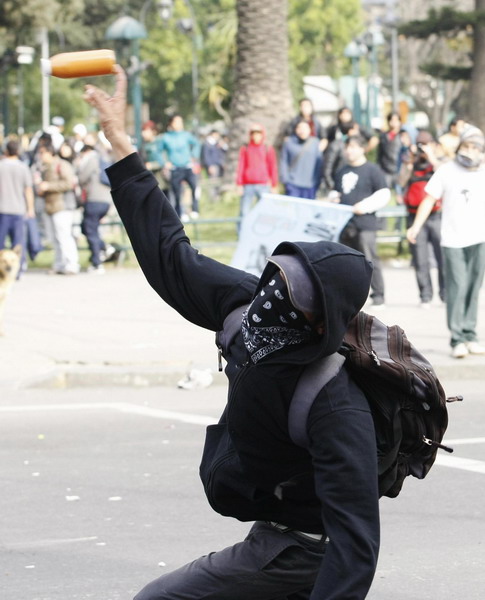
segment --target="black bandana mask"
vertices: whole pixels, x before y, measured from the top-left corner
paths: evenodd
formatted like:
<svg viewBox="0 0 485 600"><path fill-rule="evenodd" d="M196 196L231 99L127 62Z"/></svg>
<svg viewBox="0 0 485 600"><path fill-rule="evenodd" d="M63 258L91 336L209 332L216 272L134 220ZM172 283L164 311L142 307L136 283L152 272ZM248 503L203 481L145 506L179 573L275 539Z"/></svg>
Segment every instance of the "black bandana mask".
<svg viewBox="0 0 485 600"><path fill-rule="evenodd" d="M312 328L302 312L295 308L290 301L287 287L281 275L277 272L271 280L260 292L250 305L243 315L242 324L242 331L244 343L251 357L252 362L256 363L269 354L288 346L302 343L311 339L317 335Z"/></svg>

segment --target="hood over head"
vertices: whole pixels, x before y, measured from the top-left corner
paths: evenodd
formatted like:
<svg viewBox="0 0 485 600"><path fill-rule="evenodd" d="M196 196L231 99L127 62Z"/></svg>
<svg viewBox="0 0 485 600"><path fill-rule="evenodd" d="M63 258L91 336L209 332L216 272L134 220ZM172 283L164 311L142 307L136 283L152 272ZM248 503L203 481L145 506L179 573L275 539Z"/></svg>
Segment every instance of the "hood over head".
<svg viewBox="0 0 485 600"><path fill-rule="evenodd" d="M323 324L323 333L314 343L292 348L282 361L302 364L333 353L339 349L349 323L357 314L367 300L372 273L372 266L361 253L343 245L334 242L322 241L320 242L283 242L277 246L261 276L255 295L259 293L273 275L280 270L284 273L292 300L297 308L306 312L313 312Z"/></svg>
<svg viewBox="0 0 485 600"><path fill-rule="evenodd" d="M266 137L266 133L265 129L260 123L254 122L250 125L248 132L249 143L250 141L251 143L251 133L255 131L261 132L263 137L263 143Z"/></svg>

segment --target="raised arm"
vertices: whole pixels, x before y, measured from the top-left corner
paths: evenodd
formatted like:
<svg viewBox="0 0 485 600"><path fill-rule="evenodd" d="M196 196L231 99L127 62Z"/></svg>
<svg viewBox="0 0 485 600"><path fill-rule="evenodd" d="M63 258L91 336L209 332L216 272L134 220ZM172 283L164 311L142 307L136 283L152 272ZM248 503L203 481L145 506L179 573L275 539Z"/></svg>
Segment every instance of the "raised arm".
<svg viewBox="0 0 485 600"><path fill-rule="evenodd" d="M105 92L92 86L86 88L86 100L98 110L100 123L106 136L111 143L118 162L106 169L111 183L113 199L129 236L139 263L149 283L162 298L183 316L197 325L214 330L220 329L224 318L231 310L249 301L258 281L254 276L222 264L200 254L192 247L180 221L165 195L160 190L156 179L145 168L128 138L125 128L126 78L122 68L116 67L116 91L111 97Z"/></svg>
<svg viewBox="0 0 485 600"><path fill-rule="evenodd" d="M126 104L127 81L126 76L122 68L118 64L114 68L116 75L116 86L115 93L111 96L103 90L91 85L85 86L85 93L84 97L87 102L97 110L101 128L110 142L116 159L120 160L133 153L135 150L125 130Z"/></svg>

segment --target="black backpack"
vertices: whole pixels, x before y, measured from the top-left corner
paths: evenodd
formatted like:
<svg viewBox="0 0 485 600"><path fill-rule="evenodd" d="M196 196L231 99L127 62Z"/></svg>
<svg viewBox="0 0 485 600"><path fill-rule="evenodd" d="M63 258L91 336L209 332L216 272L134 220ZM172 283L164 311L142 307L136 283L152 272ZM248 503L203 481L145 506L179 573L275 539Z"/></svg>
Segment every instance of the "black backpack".
<svg viewBox="0 0 485 600"><path fill-rule="evenodd" d="M307 447L309 442L307 434L307 418L313 402L320 391L339 372L345 361L353 378L365 394L371 409L375 426L378 457L379 491L381 496L396 497L399 493L405 478L409 475L422 479L427 475L435 460L438 447L452 453L453 450L441 444L448 422L445 393L428 360L410 343L403 330L397 326L389 327L373 316L360 312L349 325L340 351L307 366L300 377L291 402L288 419L290 437L296 445ZM217 334L216 340L222 355L226 355L230 344L239 330L242 312L246 307L240 307L228 316L224 323L224 330ZM460 395L447 401L463 400Z"/></svg>

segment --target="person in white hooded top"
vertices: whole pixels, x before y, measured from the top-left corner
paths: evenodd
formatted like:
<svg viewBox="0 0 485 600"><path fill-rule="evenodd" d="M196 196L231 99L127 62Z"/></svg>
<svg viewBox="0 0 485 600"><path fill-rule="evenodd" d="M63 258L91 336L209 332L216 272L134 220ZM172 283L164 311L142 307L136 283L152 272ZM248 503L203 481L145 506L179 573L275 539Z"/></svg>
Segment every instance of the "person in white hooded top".
<svg viewBox="0 0 485 600"><path fill-rule="evenodd" d="M468 126L461 134L460 141L455 159L440 166L425 187L427 195L419 206L414 222L407 232L407 239L414 244L418 234L437 201L441 198L442 204L441 245L444 253L447 314L447 322L451 335L452 357L463 358L470 354L485 355L485 347L479 344L476 331L478 311L478 298L485 271L485 161L485 136L481 130L473 126Z"/></svg>

